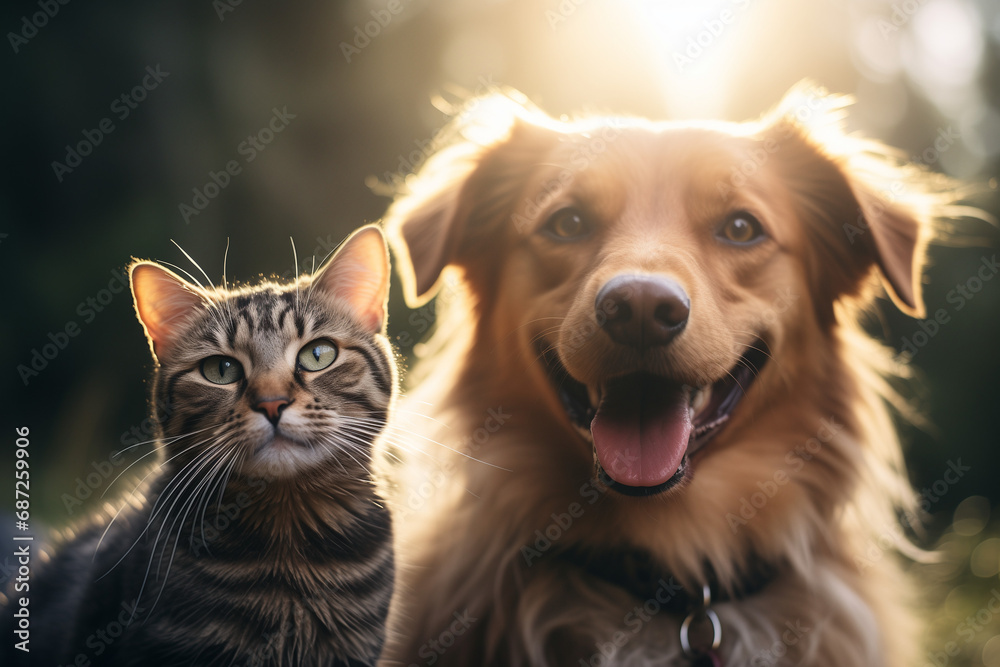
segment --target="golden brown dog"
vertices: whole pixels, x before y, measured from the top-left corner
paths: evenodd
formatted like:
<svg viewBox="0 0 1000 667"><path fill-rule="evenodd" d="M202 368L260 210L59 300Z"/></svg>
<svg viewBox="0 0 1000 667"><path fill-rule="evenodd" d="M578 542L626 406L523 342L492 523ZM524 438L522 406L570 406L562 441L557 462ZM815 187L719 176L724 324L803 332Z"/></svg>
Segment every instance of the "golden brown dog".
<svg viewBox="0 0 1000 667"><path fill-rule="evenodd" d="M844 100L803 84L758 123L677 124L611 117L557 122L509 94L475 100L455 122L454 140L432 157L390 210L387 218L410 306L419 307L444 286L437 338L410 395L409 407L434 419L413 418L405 465L394 468L401 568L393 615L396 640L383 661L387 665L911 665L920 645L913 596L889 543L901 534L895 512L914 510L888 408L890 357L857 323L882 289L908 314L922 316L921 272L934 221L946 211L945 185L876 144L847 136L839 125Z"/></svg>

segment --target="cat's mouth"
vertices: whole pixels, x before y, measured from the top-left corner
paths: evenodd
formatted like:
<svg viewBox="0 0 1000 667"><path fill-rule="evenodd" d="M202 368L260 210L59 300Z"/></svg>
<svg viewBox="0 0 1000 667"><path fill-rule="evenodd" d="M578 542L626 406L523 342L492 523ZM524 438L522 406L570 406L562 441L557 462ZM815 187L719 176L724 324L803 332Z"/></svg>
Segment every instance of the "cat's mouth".
<svg viewBox="0 0 1000 667"><path fill-rule="evenodd" d="M263 437L251 447L243 471L255 475L267 475L282 478L287 478L322 464L328 458L329 454L298 437L278 429Z"/></svg>
<svg viewBox="0 0 1000 667"><path fill-rule="evenodd" d="M766 343L759 339L748 346L736 364L719 380L701 387L694 387L660 376L647 373L636 373L610 378L594 387L589 387L573 378L560 361L554 349L539 350L551 382L572 424L593 447L597 474L612 488L625 495L642 496L658 494L676 486L690 475L689 459L728 424L734 411L766 363L768 356Z"/></svg>
<svg viewBox="0 0 1000 667"><path fill-rule="evenodd" d="M286 450L303 448L308 449L313 448L309 444L283 433L278 429L271 438L263 440L255 449L254 455L258 454L263 450L269 448L280 450Z"/></svg>

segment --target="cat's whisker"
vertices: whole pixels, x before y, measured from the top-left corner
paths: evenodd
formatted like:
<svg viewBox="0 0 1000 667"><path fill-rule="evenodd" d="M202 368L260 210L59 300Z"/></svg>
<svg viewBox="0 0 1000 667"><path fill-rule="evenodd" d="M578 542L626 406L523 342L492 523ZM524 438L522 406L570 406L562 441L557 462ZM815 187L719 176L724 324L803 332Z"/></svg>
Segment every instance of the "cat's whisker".
<svg viewBox="0 0 1000 667"><path fill-rule="evenodd" d="M370 450L365 444L332 438L331 442L339 446L339 448L361 468L369 472L370 470L367 465L355 458L352 452L364 455Z"/></svg>
<svg viewBox="0 0 1000 667"><path fill-rule="evenodd" d="M321 440L318 444L326 450L330 456L340 467L345 476L349 476L347 469L333 451Z"/></svg>
<svg viewBox="0 0 1000 667"><path fill-rule="evenodd" d="M148 473L139 481L139 485L152 474L164 465L175 459L195 447L211 440L213 436L195 443L189 445L176 454L165 460L156 464L149 473ZM145 458L151 455L159 453L161 449L155 449L140 457L133 462L119 473L107 486L101 496L103 498L110 489L126 472ZM191 434L199 433L210 429L202 429ZM182 439L179 438L168 444L172 444Z"/></svg>
<svg viewBox="0 0 1000 667"><path fill-rule="evenodd" d="M175 459L191 449L208 441L211 438L192 444L169 459L160 463L152 468L143 478L138 481L129 496L131 496L135 494L149 476L157 472L165 464ZM130 505L128 502L123 502L102 533L102 534L94 550L92 561L95 560L102 544L107 534L123 510ZM125 471L121 471L123 472L108 485L109 489ZM156 507L156 503L154 503L151 513L155 511ZM137 461L132 464L133 465L139 461ZM160 502L158 497L157 502Z"/></svg>
<svg viewBox="0 0 1000 667"><path fill-rule="evenodd" d="M220 487L219 495L217 505L217 513L221 511L221 506L225 491L228 486L230 476L233 470L242 465L244 454L246 450L240 449L233 458L233 461L226 473L222 484Z"/></svg>
<svg viewBox="0 0 1000 667"><path fill-rule="evenodd" d="M157 498L152 507L145 526L123 555L103 574L97 580L101 580L113 571L128 555L136 546L152 525L157 513L157 507L162 500L169 498L177 487L177 482L190 473L192 466L199 460L197 456L186 464L176 473L159 493ZM127 505L125 502L103 533L94 552L94 561L101 545L113 522Z"/></svg>
<svg viewBox="0 0 1000 667"><path fill-rule="evenodd" d="M194 488L184 494L186 497L178 513L184 512L179 516L175 516L168 529L164 543L164 548L161 552L159 561L157 565L157 572L162 571L162 564L166 546L170 539L170 535L173 531L174 526L180 522L177 533L177 541L179 541L188 512L193 508L197 506L203 492L212 481L217 470L226 464L228 453L223 450L219 450L223 455L216 457L206 457L206 465L200 470L206 470L205 474L201 475ZM167 572L169 573L170 565L168 564Z"/></svg>
<svg viewBox="0 0 1000 667"><path fill-rule="evenodd" d="M200 288L204 291L208 292L207 291L202 283L189 272L185 269L173 263L165 261L159 262L164 265L172 268L178 271L183 273L194 283Z"/></svg>
<svg viewBox="0 0 1000 667"><path fill-rule="evenodd" d="M173 501L170 505L160 523L160 527L153 541L150 551L150 557L145 574L136 599L140 600L145 589L156 553L157 546L168 518L170 517L176 505L184 495L184 491L197 479L198 472L205 468L212 460L213 457L222 454L222 450L216 450L203 453L192 461L200 463L191 469L185 476L185 481L176 487L177 492ZM153 517L152 515L147 526L152 523ZM159 565L157 571L159 574Z"/></svg>
<svg viewBox="0 0 1000 667"><path fill-rule="evenodd" d="M316 280L311 280L307 292L306 303L303 310L308 310L311 302L312 291L316 284ZM321 270L325 270L327 260L344 244L341 244L332 249L325 255L320 263ZM315 255L314 258L314 269L311 277L316 277L315 264Z"/></svg>
<svg viewBox="0 0 1000 667"><path fill-rule="evenodd" d="M446 428L451 428L450 425L435 418L417 411L404 408L399 406L395 406L392 411L396 414L402 413L420 417Z"/></svg>
<svg viewBox="0 0 1000 667"><path fill-rule="evenodd" d="M326 450L335 461L337 461L346 477L350 478L350 474L335 453L327 444L321 441L318 444ZM348 489L342 487L339 492L352 498L357 500L357 496ZM370 474L372 474L366 470L362 465L363 470L364 469ZM335 442L330 444L336 444Z"/></svg>
<svg viewBox="0 0 1000 667"><path fill-rule="evenodd" d="M128 446L114 452L114 456L118 456L129 450L139 446L160 442L165 445L171 444L173 442L205 431L215 427L210 426L205 428L190 432L190 433L167 437L161 440L157 440L156 438L145 441L134 443Z"/></svg>
<svg viewBox="0 0 1000 667"><path fill-rule="evenodd" d="M472 455L439 442L431 438L402 429L399 431L409 436L416 436L423 440L425 440L477 463L508 472L513 472L513 470L500 466L478 458ZM428 453L421 449L417 448L416 451L430 457Z"/></svg>
<svg viewBox="0 0 1000 667"><path fill-rule="evenodd" d="M230 239L228 236L225 250L224 255L223 265L222 280L224 290L228 290L227 275L227 266L228 254L230 246Z"/></svg>
<svg viewBox="0 0 1000 667"><path fill-rule="evenodd" d="M385 429L380 429L358 425L351 426L345 425L341 425L342 430L350 430L354 433L361 435L369 441L381 440L381 441L392 444L400 444L403 442L398 440L403 436L399 433ZM398 442L394 441L395 438Z"/></svg>
<svg viewBox="0 0 1000 667"><path fill-rule="evenodd" d="M210 277L198 263L194 260L192 256L179 245L175 240L171 239L171 241L184 255L202 274L211 286L213 291L217 291L217 289ZM202 286L199 282L199 286Z"/></svg>
<svg viewBox="0 0 1000 667"><path fill-rule="evenodd" d="M132 467L148 456L159 453L157 448L140 457L120 472L107 486L101 496L102 499L118 479L128 471ZM140 484L161 466L179 456L193 447L208 441L212 438L208 438L197 443L191 445L172 457L154 466L153 470L140 480ZM164 442L164 445L170 445L180 440L205 431L215 427L207 427L207 428L192 432L183 436L177 436L168 442Z"/></svg>
<svg viewBox="0 0 1000 667"><path fill-rule="evenodd" d="M208 543L206 538L204 525L205 521L205 516L208 510L215 487L221 483L219 494L220 501L217 510L216 517L221 509L221 502L228 484L228 475L238 457L234 455L227 465L223 460L224 469L222 473L218 475L218 480L204 491L202 500L198 505L201 509L201 517L200 524L202 539L202 543L209 552ZM191 540L192 544L194 540L194 530L195 524L192 522ZM196 507L196 514L199 512Z"/></svg>
<svg viewBox="0 0 1000 667"><path fill-rule="evenodd" d="M300 270L297 259L297 253L293 237L289 237L291 243L293 254L293 265L295 268L295 305L296 311L298 311L299 301L299 280Z"/></svg>
<svg viewBox="0 0 1000 667"><path fill-rule="evenodd" d="M511 470L476 458L468 453L450 447L431 438L390 423L385 425L385 429L392 429L410 436L414 436L439 446L469 459L485 465L509 472L513 472ZM361 424L344 424L343 428L360 428ZM352 418L357 422L361 422L364 418Z"/></svg>
<svg viewBox="0 0 1000 667"><path fill-rule="evenodd" d="M324 434L320 439L324 442L335 445L352 459L360 467L369 472L370 471L367 465L363 464L352 455L352 451L367 457L371 455L371 440L363 438L342 431Z"/></svg>
<svg viewBox="0 0 1000 667"><path fill-rule="evenodd" d="M393 451L386 450L380 453L383 455L390 458L399 463L403 463L404 459L398 454Z"/></svg>
<svg viewBox="0 0 1000 667"><path fill-rule="evenodd" d="M179 523L173 549L165 571L159 592L149 610L150 615L155 608L165 589L171 568L180 542L185 520L190 512L195 506L203 490L208 487L215 475L227 462L227 456L231 456L231 450L221 449L215 451L223 453L188 495L187 500L182 504L178 513L184 512L181 516L174 518L168 530L156 569L158 574L162 569L163 559L173 526ZM211 461L213 457L208 457L207 461Z"/></svg>
<svg viewBox="0 0 1000 667"><path fill-rule="evenodd" d="M197 470L197 467L192 468L197 464L204 459L213 457L219 452L224 452L224 448L215 446L210 446L204 451L195 455L195 457L174 474L169 484L165 487L164 492L161 496L167 495L167 489L172 489L175 481L181 481L182 477L181 472L186 471L185 476L189 475L192 470ZM159 497L151 510L150 522L155 517L160 500ZM225 434L214 436L213 445L218 445ZM196 444L203 444L211 440L211 438Z"/></svg>

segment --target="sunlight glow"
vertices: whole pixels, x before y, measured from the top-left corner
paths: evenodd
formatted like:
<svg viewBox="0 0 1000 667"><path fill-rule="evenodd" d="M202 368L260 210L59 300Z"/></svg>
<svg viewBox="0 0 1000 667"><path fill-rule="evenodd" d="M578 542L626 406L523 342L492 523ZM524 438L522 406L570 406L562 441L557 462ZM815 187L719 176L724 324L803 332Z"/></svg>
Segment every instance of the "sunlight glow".
<svg viewBox="0 0 1000 667"><path fill-rule="evenodd" d="M731 64L736 56L737 35L746 28L751 0L708 0L704 2L643 0L628 0L627 5L634 16L637 27L655 55L672 117L678 118L721 117L729 100Z"/></svg>

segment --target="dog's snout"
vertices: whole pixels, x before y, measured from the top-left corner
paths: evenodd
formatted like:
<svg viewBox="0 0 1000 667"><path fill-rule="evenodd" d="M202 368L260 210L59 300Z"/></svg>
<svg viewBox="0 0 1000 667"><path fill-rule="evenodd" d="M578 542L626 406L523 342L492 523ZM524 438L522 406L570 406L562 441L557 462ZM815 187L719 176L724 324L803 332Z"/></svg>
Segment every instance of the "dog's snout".
<svg viewBox="0 0 1000 667"><path fill-rule="evenodd" d="M597 320L610 337L616 342L633 347L641 348L667 344L685 327L690 313L690 300L684 289L676 282L664 277L641 275L619 275L606 283L599 292L595 304Z"/></svg>

